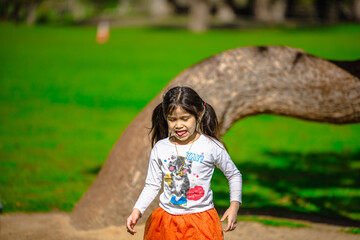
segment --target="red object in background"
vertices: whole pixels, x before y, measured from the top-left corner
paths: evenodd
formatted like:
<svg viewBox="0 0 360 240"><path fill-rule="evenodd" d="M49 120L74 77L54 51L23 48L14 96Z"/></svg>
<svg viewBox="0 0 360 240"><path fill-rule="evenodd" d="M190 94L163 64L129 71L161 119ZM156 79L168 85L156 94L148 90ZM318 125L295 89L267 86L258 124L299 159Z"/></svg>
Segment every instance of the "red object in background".
<svg viewBox="0 0 360 240"><path fill-rule="evenodd" d="M190 200L194 200L194 201L198 200L203 197L205 192L204 191L204 190L202 186L196 186L196 187L189 189L189 191L187 193L187 199Z"/></svg>
<svg viewBox="0 0 360 240"><path fill-rule="evenodd" d="M105 44L109 39L110 35L109 22L107 21L102 21L98 24L96 38L97 43L101 44Z"/></svg>

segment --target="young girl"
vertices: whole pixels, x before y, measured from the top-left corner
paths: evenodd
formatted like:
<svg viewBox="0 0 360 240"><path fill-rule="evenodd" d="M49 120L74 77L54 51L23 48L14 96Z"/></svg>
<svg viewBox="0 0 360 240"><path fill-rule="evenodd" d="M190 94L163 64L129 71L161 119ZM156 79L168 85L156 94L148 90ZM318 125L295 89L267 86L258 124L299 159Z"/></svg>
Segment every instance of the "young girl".
<svg viewBox="0 0 360 240"><path fill-rule="evenodd" d="M228 220L225 232L234 230L236 226L238 209L241 204L242 176L230 158L224 147L219 141L217 116L211 105L203 101L193 89L186 87L174 87L165 94L163 101L154 109L152 117L152 149L149 162L149 166L145 186L127 221L128 233L135 234L134 227L147 208L157 195L163 181L163 192L160 196L160 206L151 214L146 223L144 239L223 239L223 234L220 220L213 203L213 194L210 188L210 182L215 166L219 167L228 178L230 189L230 206L222 217L221 221Z"/></svg>

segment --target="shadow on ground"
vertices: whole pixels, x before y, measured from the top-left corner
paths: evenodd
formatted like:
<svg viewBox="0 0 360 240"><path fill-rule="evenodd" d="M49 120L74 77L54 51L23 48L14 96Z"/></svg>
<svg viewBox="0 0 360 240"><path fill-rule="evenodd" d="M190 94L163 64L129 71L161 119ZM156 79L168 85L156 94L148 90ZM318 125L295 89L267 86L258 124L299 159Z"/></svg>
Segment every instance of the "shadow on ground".
<svg viewBox="0 0 360 240"><path fill-rule="evenodd" d="M268 151L263 153L265 159L269 159L269 162L261 162L253 160L240 161L236 161L238 168L243 172L243 182L244 187L243 194L243 206L240 214L252 214L299 219L345 226L360 226L360 221L352 219L348 216L354 214L358 217L360 213L360 176L359 172L360 164L360 152L346 153L335 153L331 152L321 153L312 153L304 154L284 151L280 152ZM228 188L213 187L215 203L220 199L229 199ZM218 183L223 186L226 180L218 170L214 175L213 185ZM220 204L217 208L220 214L224 212L225 207Z"/></svg>

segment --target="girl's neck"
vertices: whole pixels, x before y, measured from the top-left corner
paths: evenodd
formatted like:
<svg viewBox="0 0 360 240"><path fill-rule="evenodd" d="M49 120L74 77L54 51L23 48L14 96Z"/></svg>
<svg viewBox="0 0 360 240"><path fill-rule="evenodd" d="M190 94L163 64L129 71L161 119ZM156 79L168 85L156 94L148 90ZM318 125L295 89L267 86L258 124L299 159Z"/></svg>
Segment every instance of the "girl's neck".
<svg viewBox="0 0 360 240"><path fill-rule="evenodd" d="M187 145L193 143L195 141L199 138L201 134L197 132L194 132L192 136L190 136L187 140L183 141L178 140L178 139L173 136L170 137L169 140L171 143L179 145Z"/></svg>

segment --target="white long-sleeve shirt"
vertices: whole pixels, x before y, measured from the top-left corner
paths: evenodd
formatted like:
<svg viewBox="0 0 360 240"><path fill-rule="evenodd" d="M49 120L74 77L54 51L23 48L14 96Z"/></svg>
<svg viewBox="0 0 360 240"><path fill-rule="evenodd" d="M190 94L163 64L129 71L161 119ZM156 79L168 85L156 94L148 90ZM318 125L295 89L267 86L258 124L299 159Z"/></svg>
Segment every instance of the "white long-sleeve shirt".
<svg viewBox="0 0 360 240"><path fill-rule="evenodd" d="M160 196L160 207L170 214L177 215L202 212L210 209L214 207L213 200L213 194L210 185L215 166L222 170L229 182L230 192L230 201L237 201L241 203L242 185L242 176L230 157L223 145L219 142L205 135L201 135L193 144L183 145L176 145L170 142L169 138L163 139L157 142L151 151L148 172L144 188L137 201L134 207L139 209L142 215L157 195L161 187L162 181L164 186L163 192Z"/></svg>

